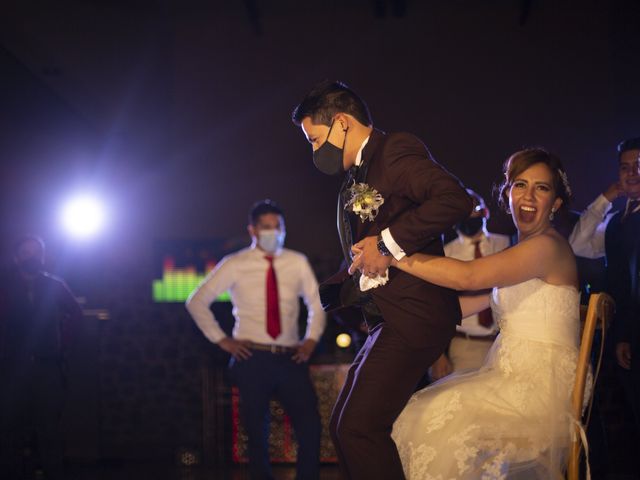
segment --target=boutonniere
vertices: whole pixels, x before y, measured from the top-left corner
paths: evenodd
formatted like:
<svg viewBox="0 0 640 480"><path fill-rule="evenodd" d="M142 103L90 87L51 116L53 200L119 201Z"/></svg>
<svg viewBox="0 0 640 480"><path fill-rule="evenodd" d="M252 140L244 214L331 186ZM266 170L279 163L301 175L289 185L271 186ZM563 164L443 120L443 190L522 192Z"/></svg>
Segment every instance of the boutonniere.
<svg viewBox="0 0 640 480"><path fill-rule="evenodd" d="M384 199L379 192L365 183L354 183L348 190L348 200L345 206L346 210L350 211L359 216L362 222L366 220L373 221L377 215L380 207L384 202Z"/></svg>

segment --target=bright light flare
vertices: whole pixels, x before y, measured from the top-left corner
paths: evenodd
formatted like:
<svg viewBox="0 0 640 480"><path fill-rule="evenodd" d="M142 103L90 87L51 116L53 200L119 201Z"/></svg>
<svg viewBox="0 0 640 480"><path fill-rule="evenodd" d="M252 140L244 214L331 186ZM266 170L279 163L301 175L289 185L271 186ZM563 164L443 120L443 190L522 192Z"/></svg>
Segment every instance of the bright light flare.
<svg viewBox="0 0 640 480"><path fill-rule="evenodd" d="M75 237L80 238L86 238L94 236L102 230L106 222L107 213L105 207L102 202L92 195L83 194L74 197L68 200L63 206L61 212L61 218L62 224L66 231Z"/></svg>
<svg viewBox="0 0 640 480"><path fill-rule="evenodd" d="M352 339L350 335L346 333L342 333L336 336L336 345L341 348L348 348L351 344Z"/></svg>

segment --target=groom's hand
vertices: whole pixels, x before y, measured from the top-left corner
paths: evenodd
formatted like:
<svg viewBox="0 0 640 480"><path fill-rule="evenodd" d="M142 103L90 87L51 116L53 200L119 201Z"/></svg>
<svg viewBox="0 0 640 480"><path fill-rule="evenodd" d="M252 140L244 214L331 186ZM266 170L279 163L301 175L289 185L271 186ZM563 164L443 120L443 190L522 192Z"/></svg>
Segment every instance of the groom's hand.
<svg viewBox="0 0 640 480"><path fill-rule="evenodd" d="M392 256L385 256L380 253L377 247L377 236L369 236L354 245L352 249L355 256L352 264L349 269L349 273L352 274L359 270L364 275L373 278L379 275L384 275L390 265L392 260Z"/></svg>

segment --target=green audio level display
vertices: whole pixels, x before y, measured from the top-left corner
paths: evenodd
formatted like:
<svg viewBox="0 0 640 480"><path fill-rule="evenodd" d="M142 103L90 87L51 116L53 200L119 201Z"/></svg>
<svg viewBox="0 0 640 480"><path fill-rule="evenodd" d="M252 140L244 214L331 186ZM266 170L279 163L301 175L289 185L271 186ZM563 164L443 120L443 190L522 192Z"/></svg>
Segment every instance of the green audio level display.
<svg viewBox="0 0 640 480"><path fill-rule="evenodd" d="M165 256L163 262L162 279L153 279L152 288L152 293L153 301L158 303L165 302L173 303L186 301L191 292L198 286L205 277L216 265L214 262L207 262L204 273L197 272L196 268L192 265L188 265L184 267L176 267L174 258L170 256ZM228 292L224 292L215 301L231 301L230 296Z"/></svg>

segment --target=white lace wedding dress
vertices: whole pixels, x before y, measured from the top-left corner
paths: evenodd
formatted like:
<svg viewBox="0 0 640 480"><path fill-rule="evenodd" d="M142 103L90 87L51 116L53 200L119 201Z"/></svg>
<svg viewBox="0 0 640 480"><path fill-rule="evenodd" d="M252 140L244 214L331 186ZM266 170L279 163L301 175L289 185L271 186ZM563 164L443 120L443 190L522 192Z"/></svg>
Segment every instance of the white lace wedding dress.
<svg viewBox="0 0 640 480"><path fill-rule="evenodd" d="M537 278L515 285L493 290L491 301L492 312L500 327L500 332L483 366L477 371L452 375L414 394L394 425L392 436L397 445L407 480L543 479L562 478L571 431L570 400L576 365L579 328L579 292L572 287L551 285Z"/></svg>

